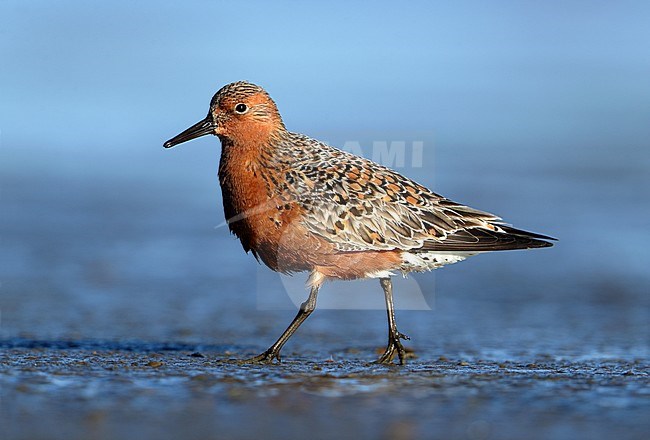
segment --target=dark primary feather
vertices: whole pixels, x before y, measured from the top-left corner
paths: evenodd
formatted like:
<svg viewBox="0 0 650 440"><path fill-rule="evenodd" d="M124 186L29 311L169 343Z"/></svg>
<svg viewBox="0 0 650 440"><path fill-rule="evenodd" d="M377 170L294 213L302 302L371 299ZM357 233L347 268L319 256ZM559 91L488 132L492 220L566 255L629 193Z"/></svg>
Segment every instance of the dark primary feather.
<svg viewBox="0 0 650 440"><path fill-rule="evenodd" d="M472 252L524 249L547 247L554 245L547 240L556 240L553 238L542 235L520 230L503 225L498 226L505 232L500 232L479 228L475 228L460 230L449 235L442 242L435 242L429 241L424 243L422 247L416 250L424 252L431 251L467 251Z"/></svg>

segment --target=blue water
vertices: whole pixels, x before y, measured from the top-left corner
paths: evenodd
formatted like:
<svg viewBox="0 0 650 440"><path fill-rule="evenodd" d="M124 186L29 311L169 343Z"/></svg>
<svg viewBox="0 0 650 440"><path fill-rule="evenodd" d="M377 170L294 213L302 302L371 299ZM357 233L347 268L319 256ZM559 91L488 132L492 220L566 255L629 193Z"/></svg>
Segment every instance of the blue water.
<svg viewBox="0 0 650 440"><path fill-rule="evenodd" d="M244 253L236 239L224 228L216 171L219 147L216 137L166 151L158 146L131 154L77 152L72 163L48 150L29 158L19 150L16 155L32 162L29 173L18 165L3 172L2 255L3 336L8 337L24 333L39 337L66 337L215 338L215 332L228 337L227 341L265 345L291 316L292 304L279 277ZM648 350L648 247L646 219L650 213L650 199L646 188L648 152L631 151L618 170L613 164L619 154L593 148L586 159L574 152L501 149L498 154L484 156L476 146L439 147L425 151L423 167L401 170L450 197L499 214L516 225L560 238L552 249L482 255L432 273L411 277L432 311L405 312L414 325L409 330L414 340L423 343L446 322L477 313L479 321L504 329L511 325L531 333L539 344L544 339L534 331L538 329L556 343L580 335L594 341L577 349L577 356L598 348ZM321 296L325 308L341 308L359 298L357 283L333 283L325 287ZM377 325L356 329L360 339L383 340L382 312L361 312L373 315ZM343 320L347 312L327 312L306 327L327 334L332 321ZM383 301L377 283L366 282L363 288L375 295L375 307ZM592 333L602 325L605 318L617 326L613 334ZM500 334L478 336L498 346ZM268 320L269 328L253 323Z"/></svg>
<svg viewBox="0 0 650 440"><path fill-rule="evenodd" d="M560 239L551 249L483 255L433 273L417 275L395 288L399 327L423 362L443 356L527 363L539 356L590 362L611 358L646 361L650 355L650 123L649 7L647 2L455 2L440 6L422 2L398 11L392 4L315 6L284 3L243 5L189 2L182 9L151 2L123 5L9 1L0 4L0 220L0 337L4 340L89 341L145 341L153 345L169 343L233 345L236 355L265 349L292 318L300 290L256 262L225 229L216 173L220 148L217 138L205 138L165 151L161 143L205 116L211 95L226 82L247 78L267 88L278 104L288 128L342 146L357 146L371 158L373 142L404 142L406 163L397 170L447 197L499 215L516 226ZM330 283L322 290L322 305L286 347L286 356L326 359L343 350L359 349L359 359L372 358L375 348L385 343L385 318L379 286L375 283ZM418 142L422 145L422 162L410 160Z"/></svg>
<svg viewBox="0 0 650 440"><path fill-rule="evenodd" d="M293 307L280 280L245 254L225 229L216 174L220 146L215 138L205 138L164 152L162 142L204 116L211 94L226 82L246 78L263 84L275 98L289 128L373 156L373 142L404 142L405 162L398 170L448 197L500 215L517 226L560 238L554 249L481 256L438 273L415 276L414 286L427 308L404 302L402 309L432 308L434 312L413 311L414 332L427 333L429 322L439 323L447 301L482 309L490 302L500 322L504 302L537 310L541 301L559 301L560 316L552 309L540 315L540 326L571 332L574 324L590 335L603 317L590 317L590 304L602 305L604 314L630 327L605 346L616 349L619 342L647 350L649 277L650 159L649 61L642 43L650 36L647 26L648 6L644 2L553 5L512 2L458 2L440 7L423 3L403 11L377 7L360 21L349 6L258 6L247 9L245 20L238 6L196 4L179 11L158 3L124 6L4 2L0 54L13 61L1 69L0 131L2 334L8 337L24 332L39 336L81 335L103 337L139 336L159 339L177 333L210 338L222 327L233 330L232 341L246 340L246 328L255 344L262 329L241 322L270 319ZM353 300L358 284L334 283L322 292L331 309ZM585 318L567 322L563 314L574 311ZM411 161L417 143L422 146L421 160ZM318 328L339 316L328 312ZM131 325L113 325L116 314ZM284 15L289 7L295 20Z"/></svg>

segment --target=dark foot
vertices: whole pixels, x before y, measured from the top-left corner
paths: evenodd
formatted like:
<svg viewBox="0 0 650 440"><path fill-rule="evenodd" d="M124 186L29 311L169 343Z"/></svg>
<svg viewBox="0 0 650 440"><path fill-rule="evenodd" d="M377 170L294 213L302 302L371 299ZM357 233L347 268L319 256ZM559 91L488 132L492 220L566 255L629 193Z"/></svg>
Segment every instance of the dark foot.
<svg viewBox="0 0 650 440"><path fill-rule="evenodd" d="M411 339L409 337L399 332L394 333L389 336L389 341L385 351L374 363L381 364L391 364L394 358L396 353L397 353L400 365L405 365L406 351L401 342L400 339L409 340Z"/></svg>
<svg viewBox="0 0 650 440"><path fill-rule="evenodd" d="M248 359L241 361L244 363L253 363L268 364L272 364L275 358L279 362L281 362L280 353L279 351L275 351L270 348L261 354Z"/></svg>

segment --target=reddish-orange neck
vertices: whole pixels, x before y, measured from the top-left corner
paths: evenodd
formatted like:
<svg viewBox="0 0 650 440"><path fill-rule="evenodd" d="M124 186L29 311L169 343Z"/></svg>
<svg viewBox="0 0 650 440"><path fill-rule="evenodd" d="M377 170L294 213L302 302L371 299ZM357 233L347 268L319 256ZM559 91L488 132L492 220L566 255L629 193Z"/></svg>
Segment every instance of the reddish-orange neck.
<svg viewBox="0 0 650 440"><path fill-rule="evenodd" d="M219 168L219 177L223 197L224 213L231 229L241 240L244 247L247 251L253 248L257 240L255 223L271 209L275 208L273 197L275 186L271 180L267 177L270 170L267 158L273 157L272 146L268 134L266 138L261 136L256 139L248 136L246 143L226 139L222 139L222 150Z"/></svg>

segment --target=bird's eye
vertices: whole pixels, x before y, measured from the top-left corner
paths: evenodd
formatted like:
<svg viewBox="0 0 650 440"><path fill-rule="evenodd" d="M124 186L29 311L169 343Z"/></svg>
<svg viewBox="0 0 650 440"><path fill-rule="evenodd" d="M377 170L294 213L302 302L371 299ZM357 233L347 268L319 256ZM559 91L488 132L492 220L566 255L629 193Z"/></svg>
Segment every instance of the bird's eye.
<svg viewBox="0 0 650 440"><path fill-rule="evenodd" d="M235 106L235 112L241 114L247 113L248 109L247 105L243 103L240 103Z"/></svg>

